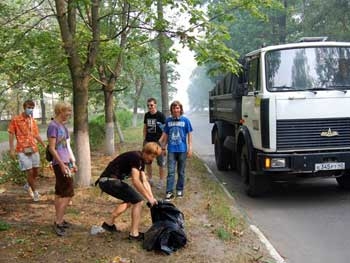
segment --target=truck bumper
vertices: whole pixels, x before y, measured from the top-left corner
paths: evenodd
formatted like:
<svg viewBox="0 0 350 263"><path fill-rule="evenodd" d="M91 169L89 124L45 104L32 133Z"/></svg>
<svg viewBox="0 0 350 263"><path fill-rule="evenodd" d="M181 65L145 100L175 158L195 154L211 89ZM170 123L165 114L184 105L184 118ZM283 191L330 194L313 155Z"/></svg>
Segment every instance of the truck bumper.
<svg viewBox="0 0 350 263"><path fill-rule="evenodd" d="M314 153L286 153L282 154L276 153L266 153L258 152L256 156L256 167L255 172L260 174L259 170L260 171L265 174L280 174L281 176L284 174L309 174L312 176L316 176L339 175L345 171L343 170L350 170L350 151L343 151L341 152L330 152L324 153L320 152ZM266 159L279 158L285 160L285 167L266 167ZM321 170L319 170L320 164L323 164ZM318 168L317 170L316 165Z"/></svg>

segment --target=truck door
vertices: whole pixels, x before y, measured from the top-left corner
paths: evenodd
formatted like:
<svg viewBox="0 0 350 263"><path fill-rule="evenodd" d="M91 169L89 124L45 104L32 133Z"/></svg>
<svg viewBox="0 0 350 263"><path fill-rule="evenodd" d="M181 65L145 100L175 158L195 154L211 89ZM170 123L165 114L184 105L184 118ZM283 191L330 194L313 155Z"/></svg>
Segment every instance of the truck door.
<svg viewBox="0 0 350 263"><path fill-rule="evenodd" d="M246 68L247 72L247 76L248 94L242 98L242 117L244 121L244 125L248 128L252 141L254 148L261 149L261 134L260 111L261 92L260 75L260 61L259 57L255 57L250 60Z"/></svg>

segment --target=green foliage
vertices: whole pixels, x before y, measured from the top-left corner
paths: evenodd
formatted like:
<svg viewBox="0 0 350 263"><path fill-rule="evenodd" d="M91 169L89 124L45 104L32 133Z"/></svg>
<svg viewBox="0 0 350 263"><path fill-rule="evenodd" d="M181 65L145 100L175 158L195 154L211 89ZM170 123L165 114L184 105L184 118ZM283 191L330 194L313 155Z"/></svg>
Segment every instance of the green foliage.
<svg viewBox="0 0 350 263"><path fill-rule="evenodd" d="M220 239L223 240L227 241L231 239L231 234L228 232L227 231L225 228L221 227L217 229L217 234Z"/></svg>
<svg viewBox="0 0 350 263"><path fill-rule="evenodd" d="M18 159L16 158L13 159L10 155L9 152L6 152L2 154L2 159L0 162L0 184L11 181L12 182L16 184L24 184L26 181L27 176L26 173L21 171L19 165ZM45 149L40 145L38 145L40 157L41 165L41 169L46 166L48 165L48 163L45 158Z"/></svg>
<svg viewBox="0 0 350 263"><path fill-rule="evenodd" d="M105 119L104 115L98 115L91 119L89 123L89 133L90 143L91 149L96 149L100 147L100 146L104 144L105 136ZM118 122L121 127L121 129L125 129L130 127L132 124L132 114L130 111L126 110L120 110L116 112Z"/></svg>
<svg viewBox="0 0 350 263"><path fill-rule="evenodd" d="M19 164L17 158L11 158L9 152L7 152L2 154L2 159L0 162L0 170L2 174L0 177L0 184L10 181L17 184L23 184L26 180L26 174L20 170Z"/></svg>
<svg viewBox="0 0 350 263"><path fill-rule="evenodd" d="M0 231L5 231L10 229L10 224L7 223L7 222L0 220Z"/></svg>
<svg viewBox="0 0 350 263"><path fill-rule="evenodd" d="M105 138L105 119L103 115L100 115L96 117L89 122L89 137L91 149L95 149L101 146L102 145Z"/></svg>
<svg viewBox="0 0 350 263"><path fill-rule="evenodd" d="M131 126L132 122L132 112L124 109L117 112L117 120L122 129L124 129Z"/></svg>

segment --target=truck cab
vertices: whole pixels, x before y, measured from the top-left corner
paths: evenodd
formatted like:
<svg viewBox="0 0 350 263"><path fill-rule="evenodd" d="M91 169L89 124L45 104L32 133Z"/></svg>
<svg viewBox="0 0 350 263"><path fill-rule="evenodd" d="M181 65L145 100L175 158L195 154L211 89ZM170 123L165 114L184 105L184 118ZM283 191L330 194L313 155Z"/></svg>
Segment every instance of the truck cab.
<svg viewBox="0 0 350 263"><path fill-rule="evenodd" d="M215 155L217 166L220 170L237 169L243 176L247 192L250 196L257 196L267 191L271 181L284 181L312 177L334 177L342 188L350 190L350 43L321 41L312 41L264 47L244 55L243 69L239 75L228 74L210 91L209 102L209 113L210 121L213 125L212 134L212 142L215 148Z"/></svg>

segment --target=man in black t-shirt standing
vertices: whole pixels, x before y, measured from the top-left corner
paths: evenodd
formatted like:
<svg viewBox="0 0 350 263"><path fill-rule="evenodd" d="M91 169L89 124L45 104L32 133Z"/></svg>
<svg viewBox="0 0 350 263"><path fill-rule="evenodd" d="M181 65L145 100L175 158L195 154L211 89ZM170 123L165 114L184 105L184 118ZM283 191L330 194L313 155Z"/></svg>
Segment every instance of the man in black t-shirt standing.
<svg viewBox="0 0 350 263"><path fill-rule="evenodd" d="M155 98L149 98L147 101L148 112L144 115L144 125L143 134L144 144L148 142L158 142L162 134L163 129L165 122L165 115L161 112L157 110L157 103ZM163 187L164 181L165 173L164 169L166 164L164 155L157 156L157 164L159 168L159 175L160 179L157 188L160 189ZM146 164L146 172L150 183L153 187L152 170L152 164Z"/></svg>

